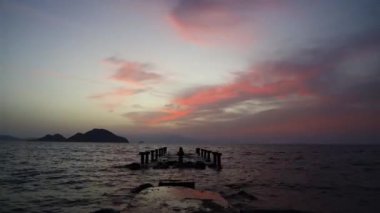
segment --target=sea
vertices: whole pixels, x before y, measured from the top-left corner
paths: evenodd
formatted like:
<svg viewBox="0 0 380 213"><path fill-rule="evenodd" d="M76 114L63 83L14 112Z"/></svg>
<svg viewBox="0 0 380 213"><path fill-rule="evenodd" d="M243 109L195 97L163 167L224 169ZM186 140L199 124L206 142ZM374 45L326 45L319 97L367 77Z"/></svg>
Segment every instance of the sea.
<svg viewBox="0 0 380 213"><path fill-rule="evenodd" d="M104 143L36 142L0 142L0 212L92 212L106 208L123 211L134 195L130 190L144 183L158 184L159 180L174 179L194 181L197 189L215 191L225 197L232 207L249 212L255 210L294 210L312 212L380 212L380 145L246 145L184 145ZM222 152L222 170L207 169L203 170L187 169L178 169L158 170L152 169L132 171L120 166L139 161L138 152L157 148L167 146L169 152L176 152L180 146L187 152L194 152L197 147Z"/></svg>

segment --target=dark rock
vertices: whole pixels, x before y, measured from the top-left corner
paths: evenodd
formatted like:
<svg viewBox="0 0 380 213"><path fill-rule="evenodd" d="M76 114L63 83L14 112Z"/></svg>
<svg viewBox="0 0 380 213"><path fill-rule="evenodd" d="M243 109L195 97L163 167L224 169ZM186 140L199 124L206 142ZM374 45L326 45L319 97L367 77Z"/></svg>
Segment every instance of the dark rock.
<svg viewBox="0 0 380 213"><path fill-rule="evenodd" d="M180 186L194 189L195 187L195 182L186 181L174 180L162 180L159 182L159 186Z"/></svg>
<svg viewBox="0 0 380 213"><path fill-rule="evenodd" d="M147 188L153 187L153 185L149 183L145 183L147 184L143 184L131 190L132 193L138 193Z"/></svg>
<svg viewBox="0 0 380 213"><path fill-rule="evenodd" d="M206 168L206 164L205 163L201 161L198 161L194 164L194 168L197 169L205 169Z"/></svg>
<svg viewBox="0 0 380 213"><path fill-rule="evenodd" d="M125 166L125 167L130 169L131 170L140 170L141 169L141 165L138 163L132 163Z"/></svg>
<svg viewBox="0 0 380 213"><path fill-rule="evenodd" d="M118 136L107 130L103 129L94 129L92 130L87 132L83 134L82 133L78 133L74 135L67 139L67 141L76 142L126 142L128 143L129 142L126 138Z"/></svg>
<svg viewBox="0 0 380 213"><path fill-rule="evenodd" d="M250 194L242 190L238 192L237 195L243 197L247 198L251 200L258 200L258 198L253 195Z"/></svg>
<svg viewBox="0 0 380 213"><path fill-rule="evenodd" d="M101 209L93 212L96 213L120 213L120 211L110 208L103 208Z"/></svg>
<svg viewBox="0 0 380 213"><path fill-rule="evenodd" d="M187 162L181 163L177 162L175 165L175 168L194 168L194 163L192 162Z"/></svg>
<svg viewBox="0 0 380 213"><path fill-rule="evenodd" d="M239 189L244 188L250 185L247 183L241 182L243 183L234 183L224 185L232 189Z"/></svg>
<svg viewBox="0 0 380 213"><path fill-rule="evenodd" d="M231 199L244 199L253 201L254 200L258 200L258 198L253 195L252 195L248 193L243 190L242 190L237 193L226 196L226 198Z"/></svg>
<svg viewBox="0 0 380 213"><path fill-rule="evenodd" d="M153 169L168 169L169 167L169 165L167 163L159 162L154 166L153 165Z"/></svg>
<svg viewBox="0 0 380 213"><path fill-rule="evenodd" d="M169 166L173 166L177 164L179 162L175 161L168 161L165 163Z"/></svg>
<svg viewBox="0 0 380 213"><path fill-rule="evenodd" d="M304 211L289 209L253 209L251 210L240 210L241 213L310 213L312 212Z"/></svg>

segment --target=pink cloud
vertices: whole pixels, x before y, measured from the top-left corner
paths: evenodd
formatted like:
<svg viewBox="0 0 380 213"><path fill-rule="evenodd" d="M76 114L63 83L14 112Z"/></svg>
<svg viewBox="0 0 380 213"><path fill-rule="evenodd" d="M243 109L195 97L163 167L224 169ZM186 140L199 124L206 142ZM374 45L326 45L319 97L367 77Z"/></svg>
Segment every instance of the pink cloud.
<svg viewBox="0 0 380 213"><path fill-rule="evenodd" d="M106 109L111 112L113 111L117 108L121 106L126 97L130 96L146 91L145 89L134 89L122 88L118 88L111 91L97 94L91 96L88 98L101 101L102 103L101 105Z"/></svg>
<svg viewBox="0 0 380 213"><path fill-rule="evenodd" d="M119 96L124 97L132 95L146 91L142 89L133 89L123 88L119 88L112 91L98 94L90 96L89 98L94 99L102 99L111 97L115 97Z"/></svg>
<svg viewBox="0 0 380 213"><path fill-rule="evenodd" d="M293 94L304 96L312 95L311 92L306 83L307 80L313 77L314 70L303 70L298 72L292 71L293 73L284 70L268 73L271 70L261 67L255 68L245 73L238 74L236 80L227 84L210 87L202 88L190 94L183 97L178 97L173 101L177 104L190 107L197 107L211 104L220 103L226 101L236 100L240 101L246 99L272 97L285 97L289 95L295 95Z"/></svg>
<svg viewBox="0 0 380 213"><path fill-rule="evenodd" d="M133 112L125 113L123 116L127 117L133 121L137 124L144 124L150 126L154 126L157 124L170 121L177 120L186 116L190 114L192 110L186 109L169 109L165 108L164 110L160 111L147 111Z"/></svg>
<svg viewBox="0 0 380 213"><path fill-rule="evenodd" d="M239 12L226 1L179 1L178 5L175 7L167 17L168 24L185 40L200 45L229 44L245 44L252 41L252 36L250 30L242 23L244 22Z"/></svg>
<svg viewBox="0 0 380 213"><path fill-rule="evenodd" d="M156 73L150 71L150 65L145 63L127 61L113 57L111 57L104 60L107 62L118 67L115 74L114 74L110 77L115 80L128 82L138 84L142 82L148 81L152 81L161 80L162 76Z"/></svg>
<svg viewBox="0 0 380 213"><path fill-rule="evenodd" d="M171 121L177 120L185 117L189 115L193 111L190 109L186 109L184 110L175 110L165 111L163 112L164 114L154 118L148 121L149 126L150 125L154 125L166 122Z"/></svg>
<svg viewBox="0 0 380 213"><path fill-rule="evenodd" d="M144 121L152 127L163 127L167 123L176 128L177 132L217 137L266 138L290 138L303 137L308 138L316 136L331 138L342 135L349 139L351 135L360 137L378 135L380 119L378 110L379 96L377 92L379 87L378 73L367 71L365 77L353 76L348 73L342 72L341 64L347 61L351 61L353 56L357 56L354 52L368 51L368 44L375 44L373 36L368 37L356 38L337 45L319 49L310 52L306 51L289 58L257 64L243 72L235 73L235 78L229 82L214 86L207 86L189 90L173 99L168 105L170 109L164 108ZM365 59L367 54L359 55ZM349 81L340 81L346 77ZM256 106L263 109L255 110ZM370 47L375 50L379 47Z"/></svg>
<svg viewBox="0 0 380 213"><path fill-rule="evenodd" d="M314 95L309 90L305 82L307 74L303 73L299 75L289 76L288 75L284 76L279 75L273 80L262 81L262 72L257 72L253 70L252 71L239 75L233 82L226 84L217 86L201 88L183 97L178 97L174 99L172 104L177 106L182 110L177 110L169 111L169 114L160 115L149 122L154 125L185 118L191 116L201 108L204 107L216 106L220 108L225 103L235 103L256 98L274 98L272 97L284 98L290 95L310 96Z"/></svg>

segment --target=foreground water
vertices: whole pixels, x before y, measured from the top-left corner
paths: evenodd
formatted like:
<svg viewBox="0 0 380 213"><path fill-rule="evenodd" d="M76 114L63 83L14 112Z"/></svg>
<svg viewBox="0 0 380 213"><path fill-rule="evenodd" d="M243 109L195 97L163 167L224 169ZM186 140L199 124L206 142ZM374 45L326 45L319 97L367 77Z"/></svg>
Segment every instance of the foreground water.
<svg viewBox="0 0 380 213"><path fill-rule="evenodd" d="M159 147L163 145L102 143L28 142L0 142L0 212L90 212L103 208L123 209L128 201L132 198L131 189L143 183L157 184L159 179L172 179L195 180L196 188L220 192L235 208L246 209L292 209L316 212L378 212L380 208L380 146L328 145L205 145L200 147L222 152L223 170L219 172L211 169L201 170L158 170L132 171L114 167L138 161L137 152ZM169 152L176 152L180 145L169 145ZM184 150L193 152L196 146L183 145ZM251 194L259 199L253 200L243 194Z"/></svg>

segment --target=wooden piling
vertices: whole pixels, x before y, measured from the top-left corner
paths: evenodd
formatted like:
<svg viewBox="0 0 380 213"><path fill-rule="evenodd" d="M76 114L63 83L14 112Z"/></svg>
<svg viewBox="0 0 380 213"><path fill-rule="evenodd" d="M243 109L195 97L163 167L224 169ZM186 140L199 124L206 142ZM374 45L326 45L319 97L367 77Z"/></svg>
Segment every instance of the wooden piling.
<svg viewBox="0 0 380 213"><path fill-rule="evenodd" d="M142 165L144 165L144 152L139 152L140 158L141 156L140 163Z"/></svg>
<svg viewBox="0 0 380 213"><path fill-rule="evenodd" d="M148 164L149 162L149 156L150 152L148 151L144 152L145 154L145 163Z"/></svg>
<svg viewBox="0 0 380 213"><path fill-rule="evenodd" d="M221 169L222 167L221 161L221 157L222 153L218 153L217 156L217 169Z"/></svg>
<svg viewBox="0 0 380 213"><path fill-rule="evenodd" d="M150 152L151 156L151 160L152 162L155 161L154 154L154 150L151 150Z"/></svg>
<svg viewBox="0 0 380 213"><path fill-rule="evenodd" d="M217 164L217 156L218 152L212 152L213 156L213 165L216 166Z"/></svg>
<svg viewBox="0 0 380 213"><path fill-rule="evenodd" d="M209 162L211 161L211 158L210 157L211 151L208 150L207 152L206 161Z"/></svg>

